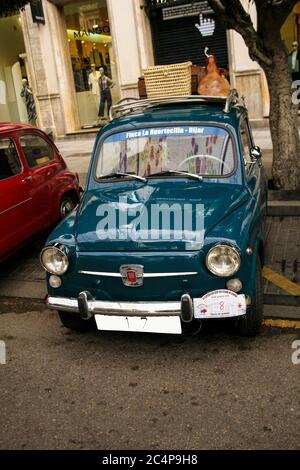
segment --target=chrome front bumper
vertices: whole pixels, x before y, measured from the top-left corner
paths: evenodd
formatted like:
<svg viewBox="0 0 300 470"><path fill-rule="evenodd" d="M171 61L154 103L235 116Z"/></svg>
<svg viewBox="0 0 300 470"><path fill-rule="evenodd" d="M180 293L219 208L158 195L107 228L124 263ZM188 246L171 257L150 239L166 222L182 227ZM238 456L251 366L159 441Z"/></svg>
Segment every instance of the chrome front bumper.
<svg viewBox="0 0 300 470"><path fill-rule="evenodd" d="M181 301L167 302L117 302L93 300L88 292L83 292L79 294L78 299L73 299L47 296L45 300L47 307L56 310L74 313L78 313L81 318L87 320L96 314L114 316L151 317L174 316L180 316L184 322L190 322L193 318L193 301L189 294L185 294L181 297Z"/></svg>

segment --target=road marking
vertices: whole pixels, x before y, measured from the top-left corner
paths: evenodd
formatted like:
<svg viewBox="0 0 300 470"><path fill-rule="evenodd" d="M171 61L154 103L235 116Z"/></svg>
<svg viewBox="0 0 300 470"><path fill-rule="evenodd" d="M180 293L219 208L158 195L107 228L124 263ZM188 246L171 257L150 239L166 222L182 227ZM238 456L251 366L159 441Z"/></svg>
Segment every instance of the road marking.
<svg viewBox="0 0 300 470"><path fill-rule="evenodd" d="M300 321L285 320L279 319L266 319L268 320L264 320L263 324L266 326L281 328L285 328L300 329Z"/></svg>
<svg viewBox="0 0 300 470"><path fill-rule="evenodd" d="M300 296L300 285L297 284L293 282L281 275L275 272L271 269L267 267L264 267L262 273L263 277L273 284L282 289L288 293L293 296Z"/></svg>

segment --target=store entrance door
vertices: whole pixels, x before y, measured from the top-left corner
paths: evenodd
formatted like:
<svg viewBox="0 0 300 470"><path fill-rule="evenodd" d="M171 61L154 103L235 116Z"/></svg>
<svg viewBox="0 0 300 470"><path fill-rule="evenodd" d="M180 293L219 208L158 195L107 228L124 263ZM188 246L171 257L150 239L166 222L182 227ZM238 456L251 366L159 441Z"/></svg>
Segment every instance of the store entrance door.
<svg viewBox="0 0 300 470"><path fill-rule="evenodd" d="M228 52L226 31L222 23L211 9L207 1L203 1L192 3L182 2L178 1L175 6L163 7L163 2L159 2L151 8L151 23L155 61L155 65L161 65L191 61L194 65L205 66L205 57L204 50L207 46L211 53L215 55L219 67L224 68L228 70Z"/></svg>

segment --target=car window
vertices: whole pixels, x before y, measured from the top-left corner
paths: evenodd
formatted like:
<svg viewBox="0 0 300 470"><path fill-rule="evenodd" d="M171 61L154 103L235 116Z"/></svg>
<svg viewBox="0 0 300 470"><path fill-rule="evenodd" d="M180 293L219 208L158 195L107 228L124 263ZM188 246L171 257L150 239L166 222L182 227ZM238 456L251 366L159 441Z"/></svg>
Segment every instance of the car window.
<svg viewBox="0 0 300 470"><path fill-rule="evenodd" d="M220 127L206 126L177 126L175 127L163 127L147 128L114 134L106 138L100 149L96 169L96 178L115 172L132 172L141 176L146 176L168 170L179 170L210 177L222 177L233 173L235 166L235 159L231 137L228 131Z"/></svg>
<svg viewBox="0 0 300 470"><path fill-rule="evenodd" d="M14 142L10 139L0 139L0 180L4 180L12 177L16 175L21 173L22 167L16 148Z"/></svg>
<svg viewBox="0 0 300 470"><path fill-rule="evenodd" d="M20 141L23 153L27 163L30 168L36 168L50 161L54 158L53 149L43 138L36 134L28 134L21 136Z"/></svg>

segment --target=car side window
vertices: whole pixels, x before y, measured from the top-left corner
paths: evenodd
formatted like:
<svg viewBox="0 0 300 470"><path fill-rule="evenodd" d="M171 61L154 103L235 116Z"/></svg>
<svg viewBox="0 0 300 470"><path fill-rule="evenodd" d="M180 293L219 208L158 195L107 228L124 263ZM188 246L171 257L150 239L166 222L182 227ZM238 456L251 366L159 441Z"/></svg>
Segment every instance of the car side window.
<svg viewBox="0 0 300 470"><path fill-rule="evenodd" d="M28 134L21 136L20 141L23 153L27 163L30 168L34 169L47 163L54 158L54 154L53 149L48 142L47 142L40 136L36 134Z"/></svg>
<svg viewBox="0 0 300 470"><path fill-rule="evenodd" d="M251 167L252 161L251 162L250 152L252 145L248 127L245 119L241 122L240 127L241 139L244 162L246 169L247 173Z"/></svg>
<svg viewBox="0 0 300 470"><path fill-rule="evenodd" d="M6 138L2 139L1 137L0 142L0 180L4 180L12 177L21 173L22 167L14 142L10 139Z"/></svg>

